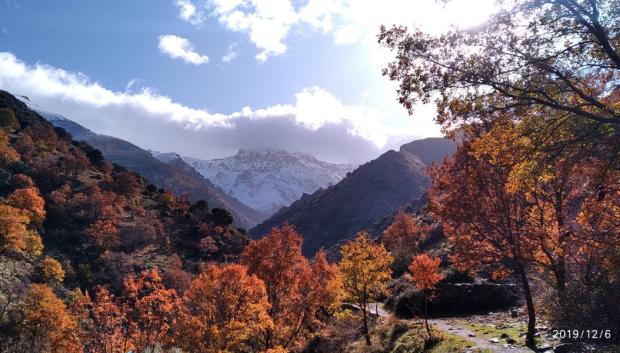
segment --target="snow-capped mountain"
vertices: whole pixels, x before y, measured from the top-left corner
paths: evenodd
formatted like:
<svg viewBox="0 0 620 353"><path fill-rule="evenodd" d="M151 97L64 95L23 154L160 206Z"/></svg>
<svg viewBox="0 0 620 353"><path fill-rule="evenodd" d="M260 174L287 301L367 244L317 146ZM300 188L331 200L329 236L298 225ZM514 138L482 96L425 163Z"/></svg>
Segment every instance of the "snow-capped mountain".
<svg viewBox="0 0 620 353"><path fill-rule="evenodd" d="M287 206L301 197L304 193L309 194L319 189L335 184L345 177L347 173L354 168L350 165L335 164L321 161L310 155L277 150L260 150L256 151L242 149L235 156L212 160L203 160L187 157L183 158L186 162L217 186L247 205L266 214L273 214L283 206Z"/></svg>

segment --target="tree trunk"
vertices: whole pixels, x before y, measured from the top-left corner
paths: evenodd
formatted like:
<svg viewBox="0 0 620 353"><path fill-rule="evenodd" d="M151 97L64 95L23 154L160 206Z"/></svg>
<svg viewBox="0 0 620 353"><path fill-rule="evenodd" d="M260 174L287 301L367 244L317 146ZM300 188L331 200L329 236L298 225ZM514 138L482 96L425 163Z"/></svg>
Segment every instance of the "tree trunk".
<svg viewBox="0 0 620 353"><path fill-rule="evenodd" d="M557 264L555 273L557 290L560 295L565 292L566 288L566 273L564 260L560 260Z"/></svg>
<svg viewBox="0 0 620 353"><path fill-rule="evenodd" d="M523 289L526 301L528 316L528 322L526 338L526 343L527 347L535 351L536 351L535 333L536 317L534 305L531 290L527 276L525 270L521 264L518 270L522 284Z"/></svg>
<svg viewBox="0 0 620 353"><path fill-rule="evenodd" d="M431 329L428 323L428 298L425 294L424 316L425 324L425 326L429 337L429 341L432 340L432 334Z"/></svg>
<svg viewBox="0 0 620 353"><path fill-rule="evenodd" d="M362 305L363 319L363 329L365 337L366 343L369 347L370 346L372 345L371 338L369 333L367 317L367 310L366 305Z"/></svg>

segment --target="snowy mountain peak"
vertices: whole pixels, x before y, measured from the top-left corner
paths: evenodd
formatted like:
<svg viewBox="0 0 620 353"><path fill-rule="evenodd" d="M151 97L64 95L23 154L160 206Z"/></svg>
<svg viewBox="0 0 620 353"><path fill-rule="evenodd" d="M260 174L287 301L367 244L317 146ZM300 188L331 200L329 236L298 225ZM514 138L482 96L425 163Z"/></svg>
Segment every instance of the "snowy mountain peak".
<svg viewBox="0 0 620 353"><path fill-rule="evenodd" d="M240 149L237 154L231 157L211 160L203 160L186 157L182 158L213 183L248 206L267 214L271 214L283 207L289 205L305 193L310 193L340 181L353 167L349 165L341 165L321 161L308 154L278 150L260 150Z"/></svg>

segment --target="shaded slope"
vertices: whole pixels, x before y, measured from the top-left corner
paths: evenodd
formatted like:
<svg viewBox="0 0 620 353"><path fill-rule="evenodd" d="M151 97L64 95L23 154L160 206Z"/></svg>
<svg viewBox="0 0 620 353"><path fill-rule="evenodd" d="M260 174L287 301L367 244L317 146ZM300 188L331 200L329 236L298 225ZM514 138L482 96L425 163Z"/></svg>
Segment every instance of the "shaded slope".
<svg viewBox="0 0 620 353"><path fill-rule="evenodd" d="M127 141L110 136L98 134L62 116L44 111L38 112L55 126L61 127L71 134L75 140L83 141L100 150L107 159L140 174L157 187L170 191L178 195L185 195L190 201L206 200L210 207L220 207L229 210L233 215L237 224L242 227L247 228L259 222L265 218L261 213L243 204L219 189L179 158L166 162L160 161L149 152Z"/></svg>

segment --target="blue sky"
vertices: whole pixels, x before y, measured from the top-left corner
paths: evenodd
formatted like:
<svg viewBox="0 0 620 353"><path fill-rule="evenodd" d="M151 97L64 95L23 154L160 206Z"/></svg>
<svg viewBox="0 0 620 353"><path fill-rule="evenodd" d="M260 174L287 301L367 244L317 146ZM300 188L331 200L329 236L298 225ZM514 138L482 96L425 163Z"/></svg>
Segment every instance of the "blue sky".
<svg viewBox="0 0 620 353"><path fill-rule="evenodd" d="M462 0L444 7L431 0L388 0L379 2L363 0L142 0L70 1L0 0L0 88L28 96L42 108L62 114L96 131L124 138L143 147L201 158L213 158L234 154L238 148L276 148L307 152L330 161L357 163L373 158L383 151L416 138L439 135L439 130L432 122L433 106L421 107L412 119L395 101L394 85L379 73L391 56L375 42L379 24L416 25L431 32L440 32L452 24L464 26L480 22L490 12L492 0L474 0L480 4L474 11Z"/></svg>

